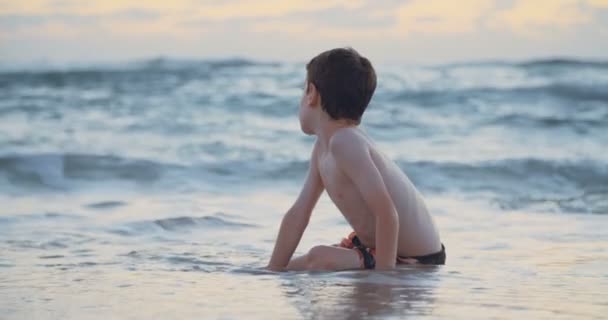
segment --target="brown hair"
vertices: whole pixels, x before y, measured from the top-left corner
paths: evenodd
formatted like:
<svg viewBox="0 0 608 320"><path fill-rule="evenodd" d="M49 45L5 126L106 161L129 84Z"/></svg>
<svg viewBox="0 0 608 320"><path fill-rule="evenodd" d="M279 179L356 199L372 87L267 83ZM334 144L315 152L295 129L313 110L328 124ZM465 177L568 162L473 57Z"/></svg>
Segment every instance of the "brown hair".
<svg viewBox="0 0 608 320"><path fill-rule="evenodd" d="M354 120L358 124L371 99L376 87L376 75L373 67L368 59L362 56L352 48L336 48L322 53L313 58L307 65L307 82L315 85L321 97L321 105L323 109L333 120L346 119Z"/></svg>

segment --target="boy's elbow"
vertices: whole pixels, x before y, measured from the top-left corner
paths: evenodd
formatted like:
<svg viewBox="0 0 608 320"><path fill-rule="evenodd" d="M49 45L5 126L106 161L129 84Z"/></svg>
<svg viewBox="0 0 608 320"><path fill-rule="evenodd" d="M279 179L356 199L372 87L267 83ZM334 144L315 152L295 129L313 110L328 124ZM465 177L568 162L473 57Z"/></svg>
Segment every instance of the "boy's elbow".
<svg viewBox="0 0 608 320"><path fill-rule="evenodd" d="M376 217L377 222L386 227L393 227L397 229L399 228L399 218L397 212L394 210L386 210L377 214Z"/></svg>

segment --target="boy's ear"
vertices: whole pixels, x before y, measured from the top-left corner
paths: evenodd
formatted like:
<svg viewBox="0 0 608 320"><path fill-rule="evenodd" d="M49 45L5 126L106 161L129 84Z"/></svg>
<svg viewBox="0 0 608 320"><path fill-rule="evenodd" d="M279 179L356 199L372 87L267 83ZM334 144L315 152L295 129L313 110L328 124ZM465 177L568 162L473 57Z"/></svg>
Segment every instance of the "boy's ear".
<svg viewBox="0 0 608 320"><path fill-rule="evenodd" d="M311 107L315 107L320 105L320 95L316 87L313 83L309 82L308 81L306 92L307 100L307 104Z"/></svg>

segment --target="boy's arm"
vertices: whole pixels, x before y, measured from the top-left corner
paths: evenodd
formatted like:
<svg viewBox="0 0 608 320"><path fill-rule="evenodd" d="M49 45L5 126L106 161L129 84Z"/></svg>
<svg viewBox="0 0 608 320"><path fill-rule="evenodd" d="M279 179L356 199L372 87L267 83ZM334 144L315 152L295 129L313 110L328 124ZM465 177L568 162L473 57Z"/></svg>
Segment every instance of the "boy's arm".
<svg viewBox="0 0 608 320"><path fill-rule="evenodd" d="M397 213L382 177L371 156L369 148L366 142L360 140L361 138L347 132L336 132L330 141L330 149L338 165L347 176L353 181L371 212L375 215L376 221L375 239L376 249L376 269L391 269L395 267L397 252L399 221Z"/></svg>
<svg viewBox="0 0 608 320"><path fill-rule="evenodd" d="M272 255L267 268L274 271L283 271L287 265L295 250L309 221L312 211L318 200L323 190L323 185L319 173L317 163L317 143L315 143L310 160L310 166L305 183L295 203L284 216L280 228Z"/></svg>

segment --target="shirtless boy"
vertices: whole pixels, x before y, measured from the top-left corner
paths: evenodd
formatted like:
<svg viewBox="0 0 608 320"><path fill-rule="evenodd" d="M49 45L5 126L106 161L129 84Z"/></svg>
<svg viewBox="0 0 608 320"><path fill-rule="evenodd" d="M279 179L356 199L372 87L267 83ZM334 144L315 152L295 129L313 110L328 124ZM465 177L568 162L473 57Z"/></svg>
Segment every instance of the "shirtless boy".
<svg viewBox="0 0 608 320"><path fill-rule="evenodd" d="M302 132L318 137L311 153L309 170L303 187L296 201L283 218L268 269L277 271L302 270L392 269L399 263L445 264L445 249L440 240L439 234L420 194L408 178L393 161L381 153L373 142L358 126L376 88L376 74L369 60L349 48L338 48L319 54L306 65L307 73L305 90L300 104L299 117ZM339 245L329 246L322 245L313 247L306 255L291 259L309 221L312 211L324 189L355 231Z"/></svg>

